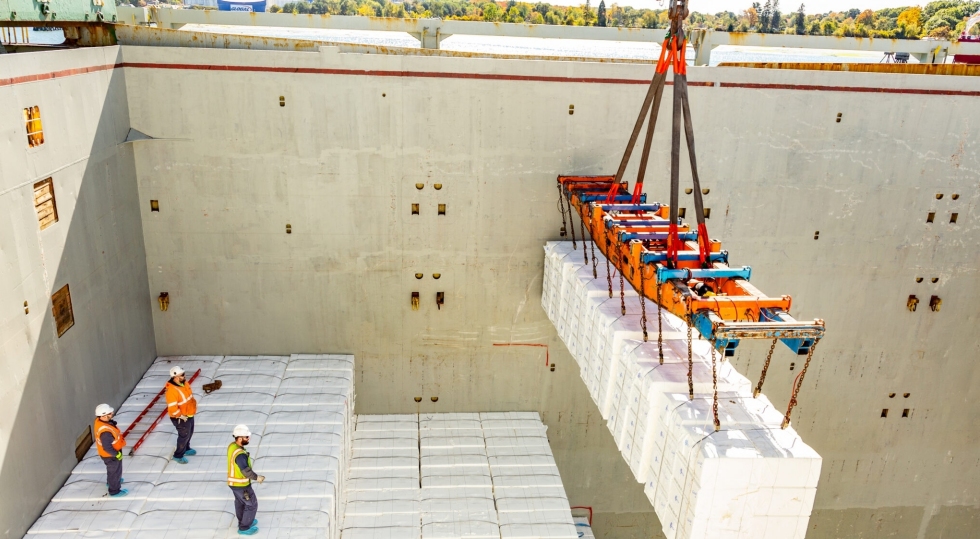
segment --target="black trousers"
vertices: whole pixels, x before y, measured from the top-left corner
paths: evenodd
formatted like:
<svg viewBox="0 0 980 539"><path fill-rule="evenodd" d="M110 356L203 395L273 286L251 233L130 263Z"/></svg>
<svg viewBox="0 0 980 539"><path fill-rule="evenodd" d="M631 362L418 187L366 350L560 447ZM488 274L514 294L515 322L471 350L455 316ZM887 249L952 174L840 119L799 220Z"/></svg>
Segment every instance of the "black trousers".
<svg viewBox="0 0 980 539"><path fill-rule="evenodd" d="M194 418L190 417L184 421L171 417L172 422L177 431L178 437L175 451L173 455L174 458L182 458L187 450L191 448L190 441L194 431Z"/></svg>
<svg viewBox="0 0 980 539"><path fill-rule="evenodd" d="M256 516L258 505L257 499L254 491L251 485L244 487L230 487L235 497L235 508L236 516L238 520L239 530L248 530L251 526Z"/></svg>
<svg viewBox="0 0 980 539"><path fill-rule="evenodd" d="M123 466L122 461L113 457L102 457L102 459L105 464L107 471L107 475L108 491L111 496L119 493L121 489L121 483Z"/></svg>

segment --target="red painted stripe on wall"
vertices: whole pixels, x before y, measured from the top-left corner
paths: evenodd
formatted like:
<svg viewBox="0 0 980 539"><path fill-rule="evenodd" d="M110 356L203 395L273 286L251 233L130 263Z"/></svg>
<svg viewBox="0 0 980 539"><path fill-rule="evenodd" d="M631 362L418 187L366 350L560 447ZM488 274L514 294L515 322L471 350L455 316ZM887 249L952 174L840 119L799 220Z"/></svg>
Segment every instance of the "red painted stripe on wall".
<svg viewBox="0 0 980 539"><path fill-rule="evenodd" d="M0 87L54 79L114 69L123 65L121 64L110 64L106 65L83 67L38 74L6 78L0 78Z"/></svg>
<svg viewBox="0 0 980 539"><path fill-rule="evenodd" d="M284 73L301 74L385 77L460 79L535 82L647 85L650 81L640 79L540 76L485 73L469 73L368 70L314 68L191 64L177 64L124 62L116 64L78 68L25 76L0 79L0 87L60 78L124 67L143 69L190 70L199 71ZM719 82L718 86L725 88L760 89L776 90L895 94L980 97L980 91L971 91L905 88L878 88L874 87L747 83ZM689 86L700 87L715 87L716 83L708 81L689 81Z"/></svg>

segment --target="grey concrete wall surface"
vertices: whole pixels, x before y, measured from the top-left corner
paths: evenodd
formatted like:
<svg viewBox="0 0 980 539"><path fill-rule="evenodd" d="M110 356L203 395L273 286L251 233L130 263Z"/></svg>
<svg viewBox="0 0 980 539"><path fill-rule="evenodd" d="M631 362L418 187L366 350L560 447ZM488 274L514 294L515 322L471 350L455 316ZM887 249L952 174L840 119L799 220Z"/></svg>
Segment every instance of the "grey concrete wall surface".
<svg viewBox="0 0 980 539"><path fill-rule="evenodd" d="M75 465L75 440L90 427L95 406L103 401L117 406L128 395L156 354L146 286L147 278L132 146L123 144L129 128L126 88L122 71L112 69L121 52L115 48L0 55L0 370L4 379L0 397L0 536L19 537L27 530ZM41 231L34 206L33 184L50 177L54 185L59 221ZM75 324L59 338L52 313L51 294L69 284ZM29 149L22 109L39 105L45 142ZM21 77L56 73L58 78L30 82ZM98 68L84 74L72 70Z"/></svg>
<svg viewBox="0 0 980 539"><path fill-rule="evenodd" d="M539 305L544 241L559 239L555 175L613 173L653 68L641 65L340 54L327 47L316 53L123 47L127 83L132 126L158 139L136 146L136 163L151 297L168 291L171 310L152 314L160 354L343 352L357 356L358 412L538 410L547 424L571 502L596 509L598 537L658 536L659 524L615 448L562 345ZM977 277L980 81L975 78L710 68L690 68L691 98L710 233L725 242L735 264L752 264L755 284L771 295L793 294L796 318L824 317L829 331L809 370L793 425L826 458L809 537L948 537L980 534L978 450ZM785 403L803 361L779 348L765 390L776 403ZM646 191L654 199L667 199L669 129L664 121L658 129ZM768 343L743 343L733 361L749 377L758 376ZM178 106L161 106L154 95L190 96ZM910 293L922 300L914 313L905 308ZM926 306L933 294L944 300L938 313ZM508 345L545 343L554 372L547 369L545 348ZM420 310L411 310L411 292L420 292ZM440 310L434 300L439 290L447 299ZM150 213L149 200L159 200L161 211Z"/></svg>

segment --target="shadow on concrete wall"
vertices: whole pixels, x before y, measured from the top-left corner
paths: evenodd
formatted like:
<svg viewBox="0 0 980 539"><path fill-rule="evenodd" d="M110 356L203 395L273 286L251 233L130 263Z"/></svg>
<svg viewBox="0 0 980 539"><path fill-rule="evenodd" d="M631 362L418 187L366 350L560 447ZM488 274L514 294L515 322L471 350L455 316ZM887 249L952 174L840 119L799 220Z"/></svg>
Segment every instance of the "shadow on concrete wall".
<svg viewBox="0 0 980 539"><path fill-rule="evenodd" d="M23 387L12 430L0 474L0 520L4 537L18 537L25 533L61 486L76 463L75 441L92 423L94 407L104 401L118 408L155 357L156 348L152 325L138 193L132 144L124 144L129 122L127 92L122 69L111 72L88 160L52 173L60 220L44 231L24 227L14 243L39 243L41 260L22 261L22 265L45 271L48 301L30 307L45 311L36 344L25 323L24 347L34 351L27 378L6 381ZM39 83L38 95L52 94L65 101L62 108L99 106L91 101L98 92L86 88L92 79ZM70 287L75 324L59 339L51 311L50 295L67 283ZM74 134L47 132L47 140ZM31 204L32 196L21 196L18 203ZM52 105L49 118L61 112ZM23 362L27 358L10 358L10 362ZM66 231L52 233L58 227L67 227Z"/></svg>

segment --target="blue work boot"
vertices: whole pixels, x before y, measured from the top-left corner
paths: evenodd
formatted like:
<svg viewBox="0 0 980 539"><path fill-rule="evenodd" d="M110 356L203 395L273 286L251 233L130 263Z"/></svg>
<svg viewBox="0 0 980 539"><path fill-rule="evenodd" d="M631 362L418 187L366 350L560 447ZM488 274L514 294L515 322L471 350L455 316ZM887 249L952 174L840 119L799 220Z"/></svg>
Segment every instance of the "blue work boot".
<svg viewBox="0 0 980 539"><path fill-rule="evenodd" d="M186 456L193 456L197 454L197 451L193 449L187 449L184 454Z"/></svg>
<svg viewBox="0 0 980 539"><path fill-rule="evenodd" d="M121 489L118 493L114 494L110 494L110 497L116 498L121 497L128 495L128 490L126 489Z"/></svg>
<svg viewBox="0 0 980 539"><path fill-rule="evenodd" d="M257 527L259 523L260 522L256 519L254 519L251 525L253 527Z"/></svg>
<svg viewBox="0 0 980 539"><path fill-rule="evenodd" d="M173 460L181 464L188 464L189 461L186 458L182 457L178 458L174 457Z"/></svg>
<svg viewBox="0 0 980 539"><path fill-rule="evenodd" d="M258 532L258 528L256 525L252 525L249 529L245 530L239 530L238 533L240 535L253 535L257 533Z"/></svg>

